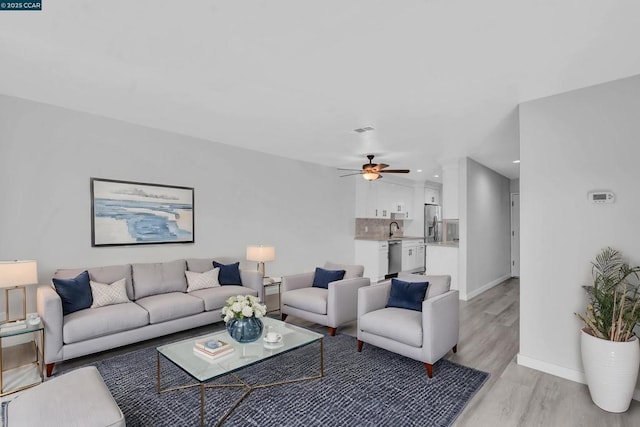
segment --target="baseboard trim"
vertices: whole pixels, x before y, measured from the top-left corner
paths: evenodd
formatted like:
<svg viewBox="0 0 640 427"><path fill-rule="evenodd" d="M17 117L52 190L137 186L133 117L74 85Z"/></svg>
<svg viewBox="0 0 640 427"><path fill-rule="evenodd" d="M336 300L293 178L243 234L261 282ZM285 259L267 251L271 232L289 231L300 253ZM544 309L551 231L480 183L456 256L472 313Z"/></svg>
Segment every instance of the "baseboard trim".
<svg viewBox="0 0 640 427"><path fill-rule="evenodd" d="M579 383L586 384L586 378L584 372L562 367L560 366L541 361L518 353L517 358L517 364L562 378ZM636 389L633 396L634 400L640 401L640 389Z"/></svg>
<svg viewBox="0 0 640 427"><path fill-rule="evenodd" d="M524 366L530 368L579 383L586 384L586 379L583 372L563 367L529 357L518 353L517 360L518 365Z"/></svg>
<svg viewBox="0 0 640 427"><path fill-rule="evenodd" d="M512 277L510 273L500 277L499 278L484 285L480 288L470 293L461 293L460 299L467 301L481 294L503 282L508 279Z"/></svg>

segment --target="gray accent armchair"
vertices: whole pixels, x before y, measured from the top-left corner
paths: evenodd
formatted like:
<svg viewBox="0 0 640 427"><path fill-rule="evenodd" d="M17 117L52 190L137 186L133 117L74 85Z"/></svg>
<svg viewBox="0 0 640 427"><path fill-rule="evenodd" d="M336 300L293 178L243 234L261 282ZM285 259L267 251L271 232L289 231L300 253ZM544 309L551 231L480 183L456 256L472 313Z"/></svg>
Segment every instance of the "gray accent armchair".
<svg viewBox="0 0 640 427"><path fill-rule="evenodd" d="M281 317L283 321L290 315L328 327L330 335L334 336L338 327L355 320L357 316L357 307L358 289L370 285L370 278L363 278L364 267L360 265L346 265L327 262L323 268L331 270L345 270L345 275L343 280L336 281L329 283L328 289L313 287L314 272L305 273L283 277L281 288Z"/></svg>
<svg viewBox="0 0 640 427"><path fill-rule="evenodd" d="M429 379L433 374L433 365L451 350L456 353L459 334L459 300L458 291L450 289L451 276L432 276L400 274L398 279L415 282L428 281L429 285L425 299L422 304L422 312L413 310L393 307L385 308L388 300L391 286L389 282L358 289L358 321L357 328L358 352L361 352L365 342L424 363Z"/></svg>

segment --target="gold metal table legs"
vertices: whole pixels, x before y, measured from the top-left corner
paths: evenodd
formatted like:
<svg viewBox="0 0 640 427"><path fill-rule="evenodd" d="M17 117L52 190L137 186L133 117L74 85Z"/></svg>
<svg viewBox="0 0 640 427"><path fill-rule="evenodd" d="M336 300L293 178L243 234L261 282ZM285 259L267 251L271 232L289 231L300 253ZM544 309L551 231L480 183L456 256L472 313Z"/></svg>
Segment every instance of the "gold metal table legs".
<svg viewBox="0 0 640 427"><path fill-rule="evenodd" d="M237 382L232 384L207 384L203 382L172 387L165 389L161 389L161 368L160 364L161 354L157 351L157 389L158 395L177 390L199 387L200 391L200 413L201 425L204 426L205 412L205 393L206 389L224 388L243 388L244 392L239 398L225 413L216 423L216 427L221 426L224 422L240 404L252 391L260 389L306 381L314 380L322 378L324 374L323 339L320 339L320 358L319 374L311 376L265 384L251 385L241 379L239 376L232 372L228 374L234 377Z"/></svg>

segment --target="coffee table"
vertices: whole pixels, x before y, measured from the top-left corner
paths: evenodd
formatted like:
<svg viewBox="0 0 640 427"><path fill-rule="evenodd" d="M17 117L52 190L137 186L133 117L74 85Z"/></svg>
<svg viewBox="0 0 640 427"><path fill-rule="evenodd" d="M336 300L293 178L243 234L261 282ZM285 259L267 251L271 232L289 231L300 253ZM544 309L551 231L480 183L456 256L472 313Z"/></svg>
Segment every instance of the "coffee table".
<svg viewBox="0 0 640 427"><path fill-rule="evenodd" d="M201 425L204 425L204 415L205 389L210 388L245 388L244 392L236 402L217 422L215 426L220 426L234 410L253 390L322 378L324 374L323 367L323 335L309 330L274 319L266 317L262 319L266 330L272 330L282 335L282 342L274 345L264 343L262 337L254 343L244 344L238 343L231 338L226 331L209 334L157 347L157 390L159 394L186 388L199 387L200 391L200 411ZM244 368L319 341L319 373L311 376L265 384L248 384L234 373ZM213 360L208 360L194 354L193 350L196 340L215 339L225 341L234 347L235 351L229 355ZM198 383L184 385L162 389L161 384L161 359L166 359L195 379ZM210 381L230 374L236 379L237 383L231 384L209 384Z"/></svg>

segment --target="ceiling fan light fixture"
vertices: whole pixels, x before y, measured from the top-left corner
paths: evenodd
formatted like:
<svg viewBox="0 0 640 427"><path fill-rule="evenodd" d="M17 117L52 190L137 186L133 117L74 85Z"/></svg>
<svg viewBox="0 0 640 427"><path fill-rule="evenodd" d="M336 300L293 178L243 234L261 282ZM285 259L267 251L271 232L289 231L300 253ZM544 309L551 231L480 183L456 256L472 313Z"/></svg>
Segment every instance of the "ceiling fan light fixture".
<svg viewBox="0 0 640 427"><path fill-rule="evenodd" d="M362 175L364 179L368 181L372 181L380 178L381 177L379 173L371 172L364 172Z"/></svg>

